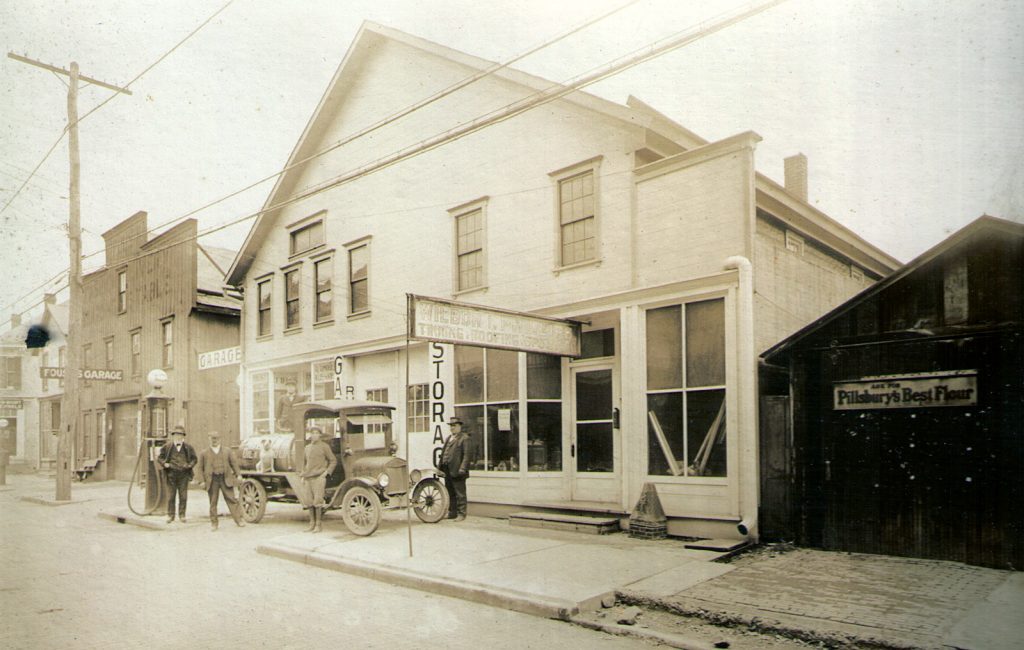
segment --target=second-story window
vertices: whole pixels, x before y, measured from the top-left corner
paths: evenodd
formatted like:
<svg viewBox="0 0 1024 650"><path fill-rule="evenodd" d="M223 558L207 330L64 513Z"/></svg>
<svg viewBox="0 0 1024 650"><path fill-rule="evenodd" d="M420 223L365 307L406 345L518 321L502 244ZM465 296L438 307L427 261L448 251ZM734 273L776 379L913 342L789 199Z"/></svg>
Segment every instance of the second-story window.
<svg viewBox="0 0 1024 650"><path fill-rule="evenodd" d="M82 358L81 369L91 369L91 344L83 345L82 352ZM83 384L87 386L91 385L91 382L87 380L83 380Z"/></svg>
<svg viewBox="0 0 1024 650"><path fill-rule="evenodd" d="M333 284L332 279L333 269L331 257L314 261L314 282L315 292L314 321L318 323L328 321L332 318L333 294Z"/></svg>
<svg viewBox="0 0 1024 650"><path fill-rule="evenodd" d="M324 243L324 226L323 221L317 221L289 233L290 235L290 255L296 255L303 252L317 247Z"/></svg>
<svg viewBox="0 0 1024 650"><path fill-rule="evenodd" d="M596 259L596 224L594 178L594 170L589 170L582 173L559 181L560 242L561 250L560 262L562 266L566 266Z"/></svg>
<svg viewBox="0 0 1024 650"><path fill-rule="evenodd" d="M118 309L118 313L124 313L127 309L127 269L118 272L118 295L117 299Z"/></svg>
<svg viewBox="0 0 1024 650"><path fill-rule="evenodd" d="M130 341L131 359L130 366L132 377L139 377L141 374L141 330L136 330L130 333Z"/></svg>
<svg viewBox="0 0 1024 650"><path fill-rule="evenodd" d="M0 381L2 381L2 388L20 390L21 388L21 358L17 356L0 357Z"/></svg>
<svg viewBox="0 0 1024 650"><path fill-rule="evenodd" d="M300 301L300 268L294 268L284 273L285 285L285 298L286 320L285 329L290 329L300 327L300 314L301 310Z"/></svg>
<svg viewBox="0 0 1024 650"><path fill-rule="evenodd" d="M162 337L162 368L173 368L173 320L166 320L161 323Z"/></svg>
<svg viewBox="0 0 1024 650"><path fill-rule="evenodd" d="M258 320L257 329L257 336L263 336L271 333L272 299L272 277L257 283Z"/></svg>
<svg viewBox="0 0 1024 650"><path fill-rule="evenodd" d="M356 314L369 311L368 292L369 243L365 243L349 248L350 314Z"/></svg>
<svg viewBox="0 0 1024 650"><path fill-rule="evenodd" d="M456 291L464 291L482 287L484 283L484 228L483 209L479 208L456 216L456 242L457 274Z"/></svg>

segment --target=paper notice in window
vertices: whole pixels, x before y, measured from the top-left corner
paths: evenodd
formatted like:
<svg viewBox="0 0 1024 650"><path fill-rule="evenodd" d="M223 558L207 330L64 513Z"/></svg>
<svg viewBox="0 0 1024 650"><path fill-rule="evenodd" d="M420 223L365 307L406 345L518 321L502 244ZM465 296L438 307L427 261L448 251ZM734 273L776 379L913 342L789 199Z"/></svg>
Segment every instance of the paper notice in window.
<svg viewBox="0 0 1024 650"><path fill-rule="evenodd" d="M498 423L498 431L511 431L511 409L497 409Z"/></svg>

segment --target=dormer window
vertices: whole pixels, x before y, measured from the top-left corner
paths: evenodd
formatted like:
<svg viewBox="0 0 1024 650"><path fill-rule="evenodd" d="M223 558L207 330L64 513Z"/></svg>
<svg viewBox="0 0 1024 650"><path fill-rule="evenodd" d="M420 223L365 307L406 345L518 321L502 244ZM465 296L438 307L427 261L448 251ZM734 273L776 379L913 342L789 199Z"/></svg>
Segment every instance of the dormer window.
<svg viewBox="0 0 1024 650"><path fill-rule="evenodd" d="M295 230L290 233L290 255L293 256L315 248L324 244L324 225L322 220L318 220Z"/></svg>

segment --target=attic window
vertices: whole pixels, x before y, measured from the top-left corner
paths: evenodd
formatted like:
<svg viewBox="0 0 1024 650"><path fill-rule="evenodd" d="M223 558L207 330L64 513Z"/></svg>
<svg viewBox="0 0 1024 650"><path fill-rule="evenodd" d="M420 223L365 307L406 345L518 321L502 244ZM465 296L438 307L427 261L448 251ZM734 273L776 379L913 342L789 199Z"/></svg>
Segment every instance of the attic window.
<svg viewBox="0 0 1024 650"><path fill-rule="evenodd" d="M296 255L320 246L324 244L324 227L322 219L295 230L290 233L290 255Z"/></svg>
<svg viewBox="0 0 1024 650"><path fill-rule="evenodd" d="M787 230L785 234L785 244L787 249L800 255L803 255L805 245L804 238L792 231Z"/></svg>

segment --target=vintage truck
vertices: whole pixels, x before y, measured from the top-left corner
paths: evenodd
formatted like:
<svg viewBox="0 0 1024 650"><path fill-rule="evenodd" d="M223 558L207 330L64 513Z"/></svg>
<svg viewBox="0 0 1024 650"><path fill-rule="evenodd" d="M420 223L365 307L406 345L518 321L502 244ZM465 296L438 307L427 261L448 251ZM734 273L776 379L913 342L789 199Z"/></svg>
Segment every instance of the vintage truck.
<svg viewBox="0 0 1024 650"><path fill-rule="evenodd" d="M383 509L404 508L411 504L418 518L426 523L437 523L448 513L448 494L432 469L410 471L406 460L396 456L397 447L393 438L391 415L395 407L386 403L346 399L307 401L295 405L294 420L304 425L315 424L325 431L325 439L338 460L335 470L327 477L326 498L328 510L340 509L345 525L354 535L368 536L378 529ZM240 487L239 501L243 518L251 524L262 520L268 501L309 504L303 502L305 492L299 486L305 441L291 433L267 433L242 440L239 451L243 480Z"/></svg>

